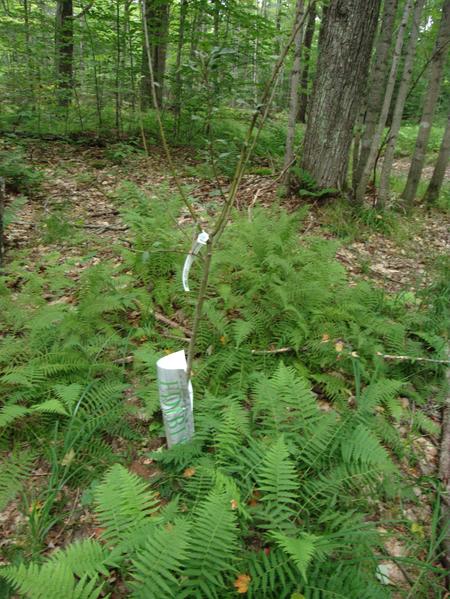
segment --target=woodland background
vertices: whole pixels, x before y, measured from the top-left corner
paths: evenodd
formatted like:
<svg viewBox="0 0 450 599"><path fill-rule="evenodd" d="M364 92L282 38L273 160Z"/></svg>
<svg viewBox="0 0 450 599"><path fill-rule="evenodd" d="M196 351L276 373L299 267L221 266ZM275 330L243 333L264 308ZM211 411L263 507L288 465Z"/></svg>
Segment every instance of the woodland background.
<svg viewBox="0 0 450 599"><path fill-rule="evenodd" d="M450 561L449 521L450 433L448 400L449 250L449 88L450 0L95 0L0 0L0 555L0 596L38 599L126 597L327 599L446 598ZM154 367L160 356L185 348L195 392L195 437L187 443L166 449ZM199 228L211 233L210 243L191 269L191 294L182 291L181 268Z"/></svg>

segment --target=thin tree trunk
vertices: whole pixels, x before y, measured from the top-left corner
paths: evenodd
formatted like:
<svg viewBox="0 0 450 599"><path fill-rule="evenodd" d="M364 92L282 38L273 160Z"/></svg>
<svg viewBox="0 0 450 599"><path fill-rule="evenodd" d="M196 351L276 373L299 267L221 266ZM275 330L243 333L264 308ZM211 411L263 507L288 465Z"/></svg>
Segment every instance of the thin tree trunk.
<svg viewBox="0 0 450 599"><path fill-rule="evenodd" d="M130 7L132 3L132 0L126 0L125 3L124 16L125 14L125 29L124 36L125 40L124 45L124 53L128 41L129 66L130 70L130 80L131 90L130 97L132 112L135 113L136 103L136 84L134 68L134 56L132 44L132 37L130 23L131 25L130 12Z"/></svg>
<svg viewBox="0 0 450 599"><path fill-rule="evenodd" d="M298 110L299 90L301 63L301 58L303 35L303 29L299 28L296 34L294 44L294 60L291 74L290 89L290 100L287 133L285 151L283 170L284 169L283 184L289 187L290 177L290 167L294 158L294 149L295 133ZM303 19L304 11L304 0L297 0L296 11L298 20Z"/></svg>
<svg viewBox="0 0 450 599"><path fill-rule="evenodd" d="M174 119L175 135L178 136L180 131L180 124L182 103L183 85L181 70L182 56L185 34L185 27L188 5L188 0L180 0L180 12L179 23L178 40L176 60L175 70L174 111Z"/></svg>
<svg viewBox="0 0 450 599"><path fill-rule="evenodd" d="M380 6L380 0L331 0L326 10L319 37L319 56L310 109L308 116L301 167L310 173L320 187L342 190L345 184L354 124L357 116L366 82L373 42Z"/></svg>
<svg viewBox="0 0 450 599"><path fill-rule="evenodd" d="M73 55L74 51L73 32L73 4L72 0L58 0L56 12L56 36L55 41L57 72L57 98L58 104L62 107L68 107L71 101L73 84Z"/></svg>
<svg viewBox="0 0 450 599"><path fill-rule="evenodd" d="M391 127L388 136L388 140L385 152L381 171L380 184L377 203L379 207L383 207L387 201L390 191L390 175L394 158L395 149L401 125L404 108L412 77L415 55L419 32L419 28L422 12L425 4L425 0L416 0L413 16L412 26L408 43L405 54L405 58L402 77L399 87L392 118Z"/></svg>
<svg viewBox="0 0 450 599"><path fill-rule="evenodd" d="M28 0L23 0L24 14L25 36L25 45L27 60L28 81L30 98L29 98L33 112L36 109L35 104L34 97L35 99L34 88L34 79L33 66L31 46L30 36L29 13L29 4Z"/></svg>
<svg viewBox="0 0 450 599"><path fill-rule="evenodd" d="M434 169L433 174L424 197L424 200L430 205L436 202L439 196L444 179L446 170L450 156L450 113L449 113L446 126L440 148L437 160Z"/></svg>
<svg viewBox="0 0 450 599"><path fill-rule="evenodd" d="M365 116L364 129L361 137L360 152L356 170L354 174L354 180L358 183L362 176L365 167L368 160L370 151L382 108L384 95L389 68L390 49L392 42L398 4L398 0L385 0L384 7L383 16L372 69L369 77L369 81L367 99L367 108Z"/></svg>
<svg viewBox="0 0 450 599"><path fill-rule="evenodd" d="M407 27L413 5L413 0L407 0L398 32L387 83L384 93L384 98L378 122L373 134L366 162L361 170L361 174L355 192L355 201L360 204L362 203L370 176L376 160L378 151L388 116L397 76L397 71L401 56L405 32Z"/></svg>
<svg viewBox="0 0 450 599"><path fill-rule="evenodd" d="M443 72L447 56L448 44L450 40L450 0L445 0L443 8L441 21L436 43L436 52L430 66L430 73L424 105L415 148L410 168L406 185L401 197L410 208L415 198L425 161L427 148L434 114L439 94Z"/></svg>
<svg viewBox="0 0 450 599"><path fill-rule="evenodd" d="M306 121L306 115L308 100L308 91L309 73L311 57L311 48L315 30L316 18L317 14L316 7L316 3L314 2L311 7L306 28L305 37L303 47L303 68L301 76L301 88L298 113L297 118L298 122L305 123Z"/></svg>
<svg viewBox="0 0 450 599"><path fill-rule="evenodd" d="M116 66L115 89L115 120L116 134L120 139L121 131L121 91L120 87L121 65L121 58L122 54L121 43L120 14L120 0L116 0Z"/></svg>
<svg viewBox="0 0 450 599"><path fill-rule="evenodd" d="M2 268L4 259L4 224L3 219L4 215L4 211L5 195L6 195L5 188L5 179L0 176L0 268Z"/></svg>

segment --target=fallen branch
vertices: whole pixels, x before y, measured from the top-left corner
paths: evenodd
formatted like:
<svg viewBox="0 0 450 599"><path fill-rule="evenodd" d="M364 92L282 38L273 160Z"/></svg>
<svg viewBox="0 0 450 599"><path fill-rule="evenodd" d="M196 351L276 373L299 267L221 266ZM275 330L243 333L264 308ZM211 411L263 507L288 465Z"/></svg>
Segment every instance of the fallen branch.
<svg viewBox="0 0 450 599"><path fill-rule="evenodd" d="M128 226L121 226L102 224L104 225L98 224L100 225L92 224L85 224L81 225L75 224L73 226L77 228L93 229L98 230L102 230L123 231L121 232L128 230Z"/></svg>
<svg viewBox="0 0 450 599"><path fill-rule="evenodd" d="M154 311L153 315L155 319L156 320L165 324L173 328L175 328L181 330L187 337L191 338L192 336L192 331L186 327L180 324L175 321L168 318L162 314L158 312Z"/></svg>
<svg viewBox="0 0 450 599"><path fill-rule="evenodd" d="M296 350L292 347L285 347L283 348L272 349L266 350L258 350L254 349L250 352L254 355L273 355L287 353L293 352Z"/></svg>
<svg viewBox="0 0 450 599"><path fill-rule="evenodd" d="M436 359L420 357L416 357L403 355L398 355L384 354L380 352L377 352L376 355L388 360L410 361L415 362L415 361L432 363L443 364L450 364L450 359L444 360ZM351 353L354 357L358 357L355 352Z"/></svg>

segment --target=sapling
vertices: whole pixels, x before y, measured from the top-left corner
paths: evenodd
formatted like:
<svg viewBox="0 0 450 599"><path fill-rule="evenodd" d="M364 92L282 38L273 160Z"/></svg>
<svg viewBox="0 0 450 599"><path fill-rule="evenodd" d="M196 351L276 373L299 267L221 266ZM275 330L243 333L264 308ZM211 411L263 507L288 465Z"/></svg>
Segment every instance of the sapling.
<svg viewBox="0 0 450 599"><path fill-rule="evenodd" d="M194 312L191 337L189 343L186 368L183 389L179 388L184 397L184 404L188 413L188 405L191 401L188 390L188 385L191 376L197 338L207 292L213 252L221 237L229 220L230 215L236 201L237 193L247 165L266 120L271 106L281 68L287 55L306 19L313 3L310 3L308 10L303 11L303 4L298 2L292 30L288 39L276 62L263 91L262 96L254 111L247 130L229 190L225 196L223 206L209 232L204 231L189 199L185 193L176 172L163 126L155 85L147 21L145 12L146 8L145 2L141 1L142 19L146 52L150 77L152 99L163 148L179 194L204 240L206 254L202 266L202 274Z"/></svg>

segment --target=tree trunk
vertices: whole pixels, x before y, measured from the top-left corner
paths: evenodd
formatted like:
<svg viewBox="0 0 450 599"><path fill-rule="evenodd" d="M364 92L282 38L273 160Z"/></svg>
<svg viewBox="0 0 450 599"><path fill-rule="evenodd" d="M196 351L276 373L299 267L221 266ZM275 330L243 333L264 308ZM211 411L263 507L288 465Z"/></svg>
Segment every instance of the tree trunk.
<svg viewBox="0 0 450 599"><path fill-rule="evenodd" d="M416 47L418 39L420 22L423 9L425 4L425 0L416 0L411 31L406 51L402 78L399 87L392 118L391 128L389 132L388 140L383 160L378 197L378 206L383 207L388 198L390 190L390 175L394 158L394 154L397 140L401 125L404 108L412 77Z"/></svg>
<svg viewBox="0 0 450 599"><path fill-rule="evenodd" d="M298 122L305 123L306 121L306 114L308 102L308 92L309 72L311 56L311 48L314 35L317 13L315 1L311 6L306 29L303 47L303 68L301 78L301 90L299 102L299 106L297 118Z"/></svg>
<svg viewBox="0 0 450 599"><path fill-rule="evenodd" d="M415 198L425 161L427 148L432 125L432 121L439 94L441 81L448 52L448 44L450 40L450 0L444 0L441 22L436 42L435 53L430 65L430 74L428 84L418 135L406 185L401 197L407 204L411 207Z"/></svg>
<svg viewBox="0 0 450 599"><path fill-rule="evenodd" d="M370 150L382 107L386 81L389 69L389 58L398 3L398 0L385 0L384 9L380 32L376 48L374 63L369 77L369 81L367 97L367 109L365 117L364 128L361 138L360 153L357 163L357 168L354 174L354 181L359 182L368 159Z"/></svg>
<svg viewBox="0 0 450 599"><path fill-rule="evenodd" d="M3 220L4 212L5 194L6 196L5 187L5 179L0 176L0 269L3 265L4 257L4 224Z"/></svg>
<svg viewBox="0 0 450 599"><path fill-rule="evenodd" d="M405 33L408 23L413 5L413 0L407 0L398 32L392 59L391 66L387 83L384 93L384 99L378 121L370 140L369 152L365 163L361 169L361 174L355 192L355 201L360 204L362 203L372 170L374 166L387 119L390 107L397 75L398 66L400 61Z"/></svg>
<svg viewBox="0 0 450 599"><path fill-rule="evenodd" d="M450 112L447 119L447 124L441 144L439 153L429 185L425 194L424 199L429 205L433 204L438 199L445 175L446 170L450 155Z"/></svg>
<svg viewBox="0 0 450 599"><path fill-rule="evenodd" d="M56 31L55 41L57 76L57 98L58 104L62 107L67 107L71 103L73 84L73 56L74 52L73 29L73 4L72 0L57 0L55 32Z"/></svg>
<svg viewBox="0 0 450 599"><path fill-rule="evenodd" d="M320 187L342 190L345 182L354 125L365 86L381 0L331 0L325 12L323 25L319 37L319 56L311 103L311 108L308 116L301 167L310 173Z"/></svg>
<svg viewBox="0 0 450 599"><path fill-rule="evenodd" d="M174 103L174 112L175 120L174 118L175 135L179 136L182 101L183 83L181 72L182 55L185 35L185 27L188 4L188 0L180 0L180 10L179 23L178 40L176 60L175 70Z"/></svg>
<svg viewBox="0 0 450 599"><path fill-rule="evenodd" d="M169 17L169 0L143 0L142 5L150 38L151 52L155 86L158 104L161 108L163 103L164 84L168 39ZM142 92L141 96L142 108L146 108L151 105L151 79L146 54L145 44L144 42L142 53L142 73L143 77L142 82Z"/></svg>
<svg viewBox="0 0 450 599"><path fill-rule="evenodd" d="M300 75L303 29L301 26L296 33L294 44L294 60L291 74L290 89L290 100L287 133L284 161L284 169L283 184L289 187L290 175L290 167L294 158L294 148L295 132L298 109ZM296 11L298 22L303 19L304 11L304 0L297 0L297 4Z"/></svg>

